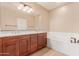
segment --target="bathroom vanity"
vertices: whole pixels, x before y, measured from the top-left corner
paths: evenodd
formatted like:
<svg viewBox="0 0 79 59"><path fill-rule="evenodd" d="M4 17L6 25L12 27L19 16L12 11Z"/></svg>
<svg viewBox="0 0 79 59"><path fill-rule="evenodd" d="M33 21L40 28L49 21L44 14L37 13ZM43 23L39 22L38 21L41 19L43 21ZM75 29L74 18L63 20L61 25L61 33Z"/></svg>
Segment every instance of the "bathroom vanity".
<svg viewBox="0 0 79 59"><path fill-rule="evenodd" d="M3 56L24 56L29 55L41 49L42 48L46 47L47 45L47 33L46 32L42 32L40 33L31 33L27 34L29 33L25 34L15 35L9 35L11 36L8 35L4 36L0 36L0 55Z"/></svg>
<svg viewBox="0 0 79 59"><path fill-rule="evenodd" d="M35 13L33 17L31 14L30 14L23 12L20 11L15 8L17 7L12 8L13 7L12 6L16 4L17 6L17 3L12 3L10 4L12 5L7 6L9 3L1 3L1 7L0 8L1 11L0 14L1 12L0 17L1 15L0 19L1 17L0 22L0 57L1 55L4 56L22 56L29 55L35 52L36 51L37 51L42 48L47 46L47 33L45 32L39 32L42 31L46 31L48 26L44 26L48 23L47 22L44 17L43 19L41 15L36 13L36 15ZM42 19L44 20L46 21L42 21ZM11 6L11 9L10 7L8 6Z"/></svg>

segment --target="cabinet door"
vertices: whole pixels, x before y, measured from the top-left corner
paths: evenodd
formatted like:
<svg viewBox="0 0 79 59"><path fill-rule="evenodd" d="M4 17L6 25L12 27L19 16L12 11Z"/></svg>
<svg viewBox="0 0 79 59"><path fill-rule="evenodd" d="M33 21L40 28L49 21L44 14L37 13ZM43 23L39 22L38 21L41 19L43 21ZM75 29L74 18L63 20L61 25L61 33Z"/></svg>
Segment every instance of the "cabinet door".
<svg viewBox="0 0 79 59"><path fill-rule="evenodd" d="M15 56L19 55L19 39L14 37L5 37L7 38L3 38L3 55L6 56Z"/></svg>
<svg viewBox="0 0 79 59"><path fill-rule="evenodd" d="M37 34L32 34L31 37L31 53L35 52L36 50L37 52Z"/></svg>
<svg viewBox="0 0 79 59"><path fill-rule="evenodd" d="M40 49L46 46L47 42L47 40L46 36L47 38L46 33L39 33L38 36L38 49Z"/></svg>
<svg viewBox="0 0 79 59"><path fill-rule="evenodd" d="M43 33L43 39L44 37L43 42L44 47L47 46L47 33Z"/></svg>
<svg viewBox="0 0 79 59"><path fill-rule="evenodd" d="M41 49L43 47L44 41L43 43L44 37L43 39L43 34L39 33L41 34L38 34L38 49Z"/></svg>
<svg viewBox="0 0 79 59"><path fill-rule="evenodd" d="M21 36L20 43L20 51L19 52L21 56L28 55L30 52L30 45L29 44L30 40L30 36L26 35L28 36L23 35L25 36Z"/></svg>
<svg viewBox="0 0 79 59"><path fill-rule="evenodd" d="M0 56L2 56L2 41L0 37Z"/></svg>

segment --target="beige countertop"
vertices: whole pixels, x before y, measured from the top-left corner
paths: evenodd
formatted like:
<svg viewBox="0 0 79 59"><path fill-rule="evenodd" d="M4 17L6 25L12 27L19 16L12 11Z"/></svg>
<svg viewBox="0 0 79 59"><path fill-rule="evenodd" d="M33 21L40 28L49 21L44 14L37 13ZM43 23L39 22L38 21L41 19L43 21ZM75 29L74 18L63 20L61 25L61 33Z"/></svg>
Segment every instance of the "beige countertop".
<svg viewBox="0 0 79 59"><path fill-rule="evenodd" d="M0 31L0 37L4 37L11 36L23 35L30 34L42 33L46 33L43 31Z"/></svg>

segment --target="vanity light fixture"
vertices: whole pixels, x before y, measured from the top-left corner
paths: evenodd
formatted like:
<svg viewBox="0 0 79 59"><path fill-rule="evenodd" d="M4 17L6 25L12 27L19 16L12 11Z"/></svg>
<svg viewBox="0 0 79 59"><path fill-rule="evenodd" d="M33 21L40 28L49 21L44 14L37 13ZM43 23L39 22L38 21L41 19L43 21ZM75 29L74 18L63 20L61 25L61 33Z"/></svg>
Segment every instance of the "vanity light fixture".
<svg viewBox="0 0 79 59"><path fill-rule="evenodd" d="M28 11L30 8L31 7L25 6L23 9L23 11Z"/></svg>
<svg viewBox="0 0 79 59"><path fill-rule="evenodd" d="M20 2L19 6L17 8L20 10L28 12L28 13L33 12L33 11L32 7L29 6L24 3Z"/></svg>

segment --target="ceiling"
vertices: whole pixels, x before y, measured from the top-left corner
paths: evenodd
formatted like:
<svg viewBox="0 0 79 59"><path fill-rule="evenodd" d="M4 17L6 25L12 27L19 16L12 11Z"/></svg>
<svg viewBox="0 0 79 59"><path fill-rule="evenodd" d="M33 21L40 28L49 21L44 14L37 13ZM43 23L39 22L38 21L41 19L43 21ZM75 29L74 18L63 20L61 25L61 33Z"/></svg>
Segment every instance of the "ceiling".
<svg viewBox="0 0 79 59"><path fill-rule="evenodd" d="M68 2L35 2L40 5L49 11L50 11L54 9L62 6L66 4L68 4ZM8 3L0 3L1 4L11 8L17 9L17 5L18 7L19 3L10 3L6 2Z"/></svg>
<svg viewBox="0 0 79 59"><path fill-rule="evenodd" d="M38 4L50 11L51 10L52 10L58 7L63 6L63 5L69 3L67 2L37 2L37 4Z"/></svg>

